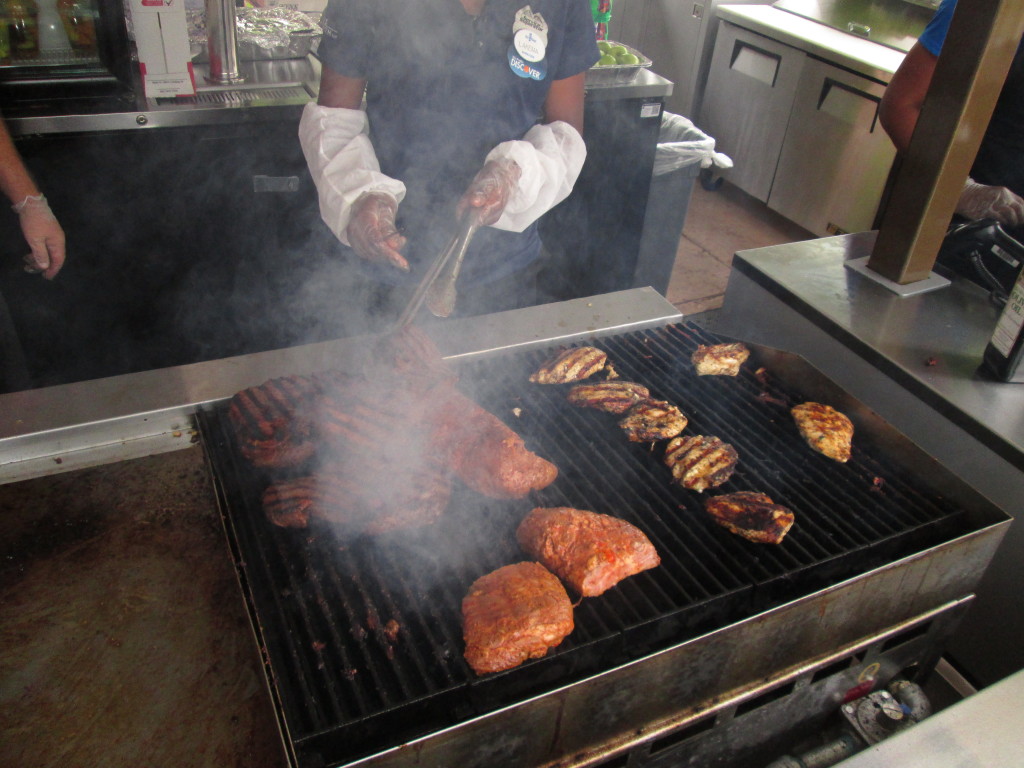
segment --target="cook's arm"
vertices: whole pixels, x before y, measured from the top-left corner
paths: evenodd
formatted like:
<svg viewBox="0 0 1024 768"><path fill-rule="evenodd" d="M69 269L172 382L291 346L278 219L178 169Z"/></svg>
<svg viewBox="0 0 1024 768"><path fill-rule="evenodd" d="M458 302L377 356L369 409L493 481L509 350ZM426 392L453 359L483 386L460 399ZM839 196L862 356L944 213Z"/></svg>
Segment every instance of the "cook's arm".
<svg viewBox="0 0 1024 768"><path fill-rule="evenodd" d="M47 202L27 170L10 136L5 123L0 118L0 189L12 203L12 209L18 214L22 231L32 252L25 257L26 271L41 272L46 279L51 279L60 271L65 259L65 235Z"/></svg>
<svg viewBox="0 0 1024 768"><path fill-rule="evenodd" d="M586 157L586 149L582 136L584 108L584 73L552 82L544 106L544 122L530 128L521 140L502 142L487 155L483 169L460 202L460 212L469 207L487 207L487 195L477 194L481 186L489 186L507 199L501 201L492 192L489 202L496 202L500 207L496 212L494 204L488 207L492 214L501 213L491 225L499 229L520 232L568 196L577 180Z"/></svg>
<svg viewBox="0 0 1024 768"><path fill-rule="evenodd" d="M894 74L883 95L879 110L879 118L883 128L890 137L899 153L905 152L909 144L934 73L937 57L917 42L907 54L900 66Z"/></svg>
<svg viewBox="0 0 1024 768"><path fill-rule="evenodd" d="M395 229L395 212L405 193L405 184L382 173L370 137L367 117L361 106L366 80L340 75L324 65L322 70L318 102L305 105L299 127L300 143L318 193L321 215L326 224L341 242L352 247L363 258L408 269L408 264L399 252L406 240Z"/></svg>

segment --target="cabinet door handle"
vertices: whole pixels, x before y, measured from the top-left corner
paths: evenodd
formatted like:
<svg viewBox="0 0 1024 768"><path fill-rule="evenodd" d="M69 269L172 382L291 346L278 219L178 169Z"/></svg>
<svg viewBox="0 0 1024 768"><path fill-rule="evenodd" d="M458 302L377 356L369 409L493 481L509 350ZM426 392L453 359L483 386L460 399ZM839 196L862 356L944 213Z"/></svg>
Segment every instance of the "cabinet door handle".
<svg viewBox="0 0 1024 768"><path fill-rule="evenodd" d="M878 110L881 99L869 93L865 92L834 79L826 77L823 82L818 101L817 109L844 121L850 123L855 122L855 114L867 102L873 104L874 114L871 124L870 132L874 132L878 118Z"/></svg>
<svg viewBox="0 0 1024 768"><path fill-rule="evenodd" d="M734 46L730 63L730 69L753 78L764 83L770 87L774 87L777 79L782 57L778 54L767 51L740 40L736 40Z"/></svg>

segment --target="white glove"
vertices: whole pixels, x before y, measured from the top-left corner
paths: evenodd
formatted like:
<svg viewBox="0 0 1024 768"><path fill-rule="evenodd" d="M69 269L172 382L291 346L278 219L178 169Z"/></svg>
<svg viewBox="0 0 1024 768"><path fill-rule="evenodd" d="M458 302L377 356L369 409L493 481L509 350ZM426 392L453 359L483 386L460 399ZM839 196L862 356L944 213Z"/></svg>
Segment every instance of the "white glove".
<svg viewBox="0 0 1024 768"><path fill-rule="evenodd" d="M21 202L11 207L19 216L22 232L32 252L24 257L26 272L41 273L47 279L52 279L62 267L65 259L65 235L43 194L36 196L29 195Z"/></svg>
<svg viewBox="0 0 1024 768"><path fill-rule="evenodd" d="M485 165L491 161L511 160L519 167L520 175L516 189L493 227L507 231L520 232L570 194L586 159L586 147L580 133L566 122L556 121L552 123L533 126L521 140L504 142L496 146L485 158Z"/></svg>
<svg viewBox="0 0 1024 768"><path fill-rule="evenodd" d="M967 178L956 208L956 212L973 220L990 218L995 219L1001 224L1014 228L1024 225L1024 200L1005 187L984 185Z"/></svg>
<svg viewBox="0 0 1024 768"><path fill-rule="evenodd" d="M299 141L318 193L321 217L337 238L346 245L351 245L346 233L353 205L365 192L387 193L399 203L404 197L406 188L403 183L381 173L379 164L368 134L368 120L363 110L326 107L310 102L305 107L299 123Z"/></svg>

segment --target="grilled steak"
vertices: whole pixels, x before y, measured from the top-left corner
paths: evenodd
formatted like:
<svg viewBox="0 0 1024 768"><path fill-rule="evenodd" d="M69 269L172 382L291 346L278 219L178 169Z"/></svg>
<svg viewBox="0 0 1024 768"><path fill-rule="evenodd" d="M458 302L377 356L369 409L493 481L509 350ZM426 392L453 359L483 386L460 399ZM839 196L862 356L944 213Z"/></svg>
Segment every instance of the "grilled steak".
<svg viewBox="0 0 1024 768"><path fill-rule="evenodd" d="M743 491L734 493L712 497L705 502L705 509L717 523L734 533L756 543L779 544L794 523L794 515L789 509L772 501L766 494L756 492Z"/></svg>
<svg viewBox="0 0 1024 768"><path fill-rule="evenodd" d="M312 456L316 443L310 405L319 390L314 377L292 375L269 380L263 384L245 389L235 394L229 402L227 414L234 430L239 449L243 456L256 466L266 468L284 468L297 466Z"/></svg>
<svg viewBox="0 0 1024 768"><path fill-rule="evenodd" d="M681 433L688 423L687 417L675 406L663 400L646 399L633 406L619 424L626 432L629 439L634 442L641 442L672 438Z"/></svg>
<svg viewBox="0 0 1024 768"><path fill-rule="evenodd" d="M503 567L481 577L473 583L462 603L463 627L466 660L477 674L485 674L514 668L528 659L543 657L550 648L558 645L574 629L573 610L568 594L557 578L539 563L523 562Z"/></svg>
<svg viewBox="0 0 1024 768"><path fill-rule="evenodd" d="M738 455L732 445L723 442L720 438L712 436L697 435L695 436L679 436L670 441L666 447L664 462L671 470L674 479L685 488L701 492L706 489L720 485L732 476L738 460Z"/></svg>
<svg viewBox="0 0 1024 768"><path fill-rule="evenodd" d="M645 534L627 521L607 515L565 507L533 509L517 528L517 539L525 552L551 570L581 596L588 597L600 595L623 579L659 565L659 555Z"/></svg>
<svg viewBox="0 0 1024 768"><path fill-rule="evenodd" d="M698 375L721 375L736 376L739 372L740 368L750 355L749 349L742 343L736 342L711 345L699 345L696 351L692 354L691 359Z"/></svg>
<svg viewBox="0 0 1024 768"><path fill-rule="evenodd" d="M572 387L567 394L567 401L574 405L591 408L614 414L623 414L636 404L641 401L649 398L650 392L645 386L632 382L617 380L611 380L589 384L579 384Z"/></svg>
<svg viewBox="0 0 1024 768"><path fill-rule="evenodd" d="M349 464L324 466L318 469L317 474L271 484L265 491L262 499L264 511L270 521L278 526L305 528L311 519L318 519L331 524L339 533L348 538L365 534L374 535L405 528L419 527L433 523L443 514L450 500L451 483L435 462L414 468L406 467L400 473L395 466L371 466L361 458Z"/></svg>
<svg viewBox="0 0 1024 768"><path fill-rule="evenodd" d="M815 402L805 402L792 408L791 412L801 435L811 448L838 462L847 462L851 455L851 447L854 428L850 419L830 406Z"/></svg>
<svg viewBox="0 0 1024 768"><path fill-rule="evenodd" d="M535 373L530 376L529 381L541 384L559 384L577 382L590 377L603 369L607 359L606 353L596 348L588 346L565 349L545 362Z"/></svg>

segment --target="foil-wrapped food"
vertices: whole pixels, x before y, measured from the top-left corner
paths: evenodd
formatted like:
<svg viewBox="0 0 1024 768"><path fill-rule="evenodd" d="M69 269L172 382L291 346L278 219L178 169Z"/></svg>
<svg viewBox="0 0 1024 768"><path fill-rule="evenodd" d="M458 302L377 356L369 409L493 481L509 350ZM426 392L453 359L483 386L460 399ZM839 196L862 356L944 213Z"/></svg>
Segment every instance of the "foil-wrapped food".
<svg viewBox="0 0 1024 768"><path fill-rule="evenodd" d="M236 10L236 35L238 58L242 61L301 58L316 50L322 35L322 28L318 25L319 14L310 14L283 7L265 8L241 8ZM205 5L186 4L189 40L193 59L199 61L207 60L207 34L205 14Z"/></svg>

